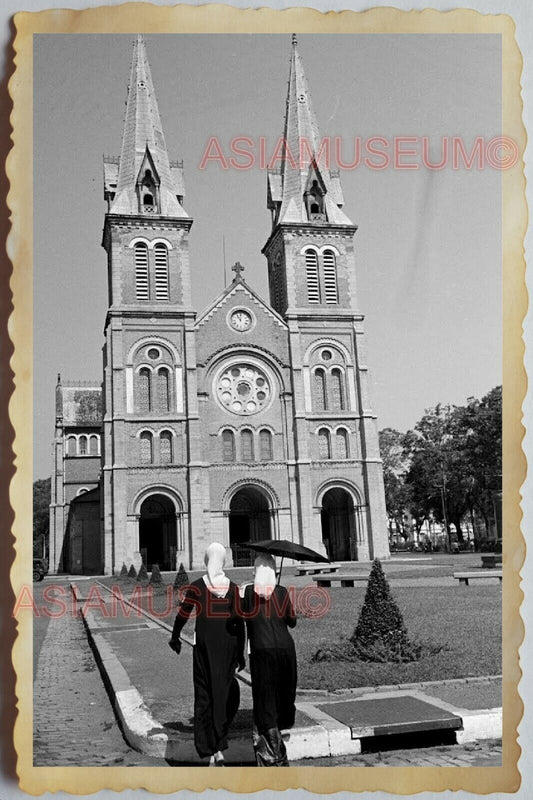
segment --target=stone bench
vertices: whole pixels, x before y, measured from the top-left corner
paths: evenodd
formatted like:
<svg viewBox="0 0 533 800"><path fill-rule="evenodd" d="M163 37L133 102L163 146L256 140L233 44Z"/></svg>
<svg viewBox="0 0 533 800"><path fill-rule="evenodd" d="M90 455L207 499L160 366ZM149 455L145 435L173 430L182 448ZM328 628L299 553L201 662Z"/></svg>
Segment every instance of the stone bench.
<svg viewBox="0 0 533 800"><path fill-rule="evenodd" d="M502 553L487 553L481 555L482 567L485 568L494 568L497 566L501 566L502 562Z"/></svg>
<svg viewBox="0 0 533 800"><path fill-rule="evenodd" d="M341 565L332 563L328 564L324 563L302 563L297 566L297 576L312 574L325 573L333 573L338 571Z"/></svg>
<svg viewBox="0 0 533 800"><path fill-rule="evenodd" d="M317 583L318 586L325 587L330 587L334 584L340 583L340 587L353 587L356 582L368 582L368 575L348 573L349 574L330 574L313 576L312 580Z"/></svg>
<svg viewBox="0 0 533 800"><path fill-rule="evenodd" d="M488 573L483 571L471 572L458 572L453 574L454 579L468 586L470 580L493 578L498 578L501 584L502 578L502 570L495 570Z"/></svg>

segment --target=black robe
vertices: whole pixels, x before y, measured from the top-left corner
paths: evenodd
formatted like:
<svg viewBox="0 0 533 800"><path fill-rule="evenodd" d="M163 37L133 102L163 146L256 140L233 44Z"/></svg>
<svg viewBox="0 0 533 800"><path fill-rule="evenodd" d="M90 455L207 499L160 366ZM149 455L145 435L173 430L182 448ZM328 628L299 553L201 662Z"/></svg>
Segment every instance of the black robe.
<svg viewBox="0 0 533 800"><path fill-rule="evenodd" d="M227 737L228 729L239 707L240 693L235 671L239 663L243 663L244 624L237 614L238 588L232 581L224 598L218 598L209 590L201 577L188 588L175 620L171 641L178 640L182 629L192 613L196 614L195 645L193 649L194 715L194 731L195 745L200 758L228 748Z"/></svg>
<svg viewBox="0 0 533 800"><path fill-rule="evenodd" d="M250 669L252 681L254 720L258 734L254 741L257 763L262 766L283 766L287 764L285 748L279 730L293 727L295 718L295 702L297 682L297 666L294 642L287 628L296 626L296 617L286 588L277 584L272 595L267 599L256 594L252 584L246 587L241 607L246 623L250 645Z"/></svg>

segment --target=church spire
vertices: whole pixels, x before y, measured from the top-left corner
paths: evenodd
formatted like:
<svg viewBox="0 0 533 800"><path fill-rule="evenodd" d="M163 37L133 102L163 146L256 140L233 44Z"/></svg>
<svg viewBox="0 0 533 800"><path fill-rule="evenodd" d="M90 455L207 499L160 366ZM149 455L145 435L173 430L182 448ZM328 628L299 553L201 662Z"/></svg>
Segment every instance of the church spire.
<svg viewBox="0 0 533 800"><path fill-rule="evenodd" d="M301 58L298 51L297 36L293 33L291 59L284 132L286 148L280 174L275 172L268 174L268 206L273 212L273 226L279 223L324 222L353 225L341 209L344 202L338 173L330 170L320 149L321 139Z"/></svg>
<svg viewBox="0 0 533 800"><path fill-rule="evenodd" d="M146 213L174 217L188 217L181 204L183 198L182 179L182 164L170 162L166 146L143 35L138 35L134 44L121 153L118 170L116 193L111 199L110 212L114 214L142 214Z"/></svg>

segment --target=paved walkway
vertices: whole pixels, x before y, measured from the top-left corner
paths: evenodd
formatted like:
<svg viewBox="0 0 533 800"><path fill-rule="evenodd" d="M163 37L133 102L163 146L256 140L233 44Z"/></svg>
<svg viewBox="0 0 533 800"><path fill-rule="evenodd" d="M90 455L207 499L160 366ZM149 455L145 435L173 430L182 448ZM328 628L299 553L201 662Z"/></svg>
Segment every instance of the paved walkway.
<svg viewBox="0 0 533 800"><path fill-rule="evenodd" d="M40 636L40 648L34 680L34 766L54 765L59 766L137 766L160 765L161 761L132 750L125 741L116 723L114 712L87 639L86 631L80 618L68 614L39 626L39 634L44 630L44 637Z"/></svg>

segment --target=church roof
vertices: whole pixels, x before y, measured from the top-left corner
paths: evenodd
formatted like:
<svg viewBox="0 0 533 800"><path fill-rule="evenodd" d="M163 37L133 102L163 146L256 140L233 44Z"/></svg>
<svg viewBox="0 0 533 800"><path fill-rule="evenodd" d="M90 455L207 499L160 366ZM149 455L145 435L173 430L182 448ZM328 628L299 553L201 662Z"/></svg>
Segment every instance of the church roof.
<svg viewBox="0 0 533 800"><path fill-rule="evenodd" d="M188 217L177 197L183 198L183 180L181 163L170 163L167 150L149 63L147 57L143 35L138 35L134 46L127 100L122 146L118 169L116 193L110 209L112 214L129 214L138 212L137 182L143 162L150 161L153 165L159 185L161 215L175 217ZM108 166L106 178L110 179L113 168Z"/></svg>
<svg viewBox="0 0 533 800"><path fill-rule="evenodd" d="M234 298L239 294L245 295L255 306L260 308L261 310L281 327L286 328L287 326L283 318L273 309L244 281L238 271L232 282L224 290L211 305L204 310L198 317L194 326L199 327L206 323L216 312L232 298Z"/></svg>
<svg viewBox="0 0 533 800"><path fill-rule="evenodd" d="M320 157L320 148L321 138L302 61L298 51L296 36L293 34L291 60L284 132L284 139L288 149L285 153L279 178L279 170L272 171L268 178L269 207L272 202L281 202L281 207L275 223L297 223L310 221L304 200L304 194L308 188L310 179L314 177L319 185L323 186L325 210L328 223L347 225L353 224L342 210L343 198L338 173L331 173L329 166L321 163L324 159Z"/></svg>

